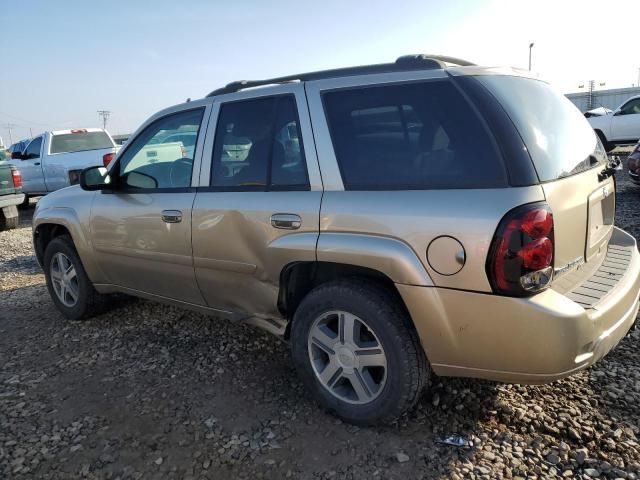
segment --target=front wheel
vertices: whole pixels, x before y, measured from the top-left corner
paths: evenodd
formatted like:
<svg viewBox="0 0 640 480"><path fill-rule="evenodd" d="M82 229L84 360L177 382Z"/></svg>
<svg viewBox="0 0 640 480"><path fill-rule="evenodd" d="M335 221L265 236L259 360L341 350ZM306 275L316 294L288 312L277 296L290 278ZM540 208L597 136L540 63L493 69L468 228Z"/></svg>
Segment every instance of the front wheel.
<svg viewBox="0 0 640 480"><path fill-rule="evenodd" d="M101 312L105 305L105 296L101 295L95 290L84 269L71 238L67 235L54 238L47 246L44 255L44 266L47 288L52 299L57 308L66 318L74 320L87 319Z"/></svg>
<svg viewBox="0 0 640 480"><path fill-rule="evenodd" d="M429 377L429 367L416 333L404 309L387 289L376 284L356 279L329 283L319 286L306 296L294 315L291 334L291 345L293 359L302 379L320 405L347 421L359 425L368 425L390 422L415 405Z"/></svg>
<svg viewBox="0 0 640 480"><path fill-rule="evenodd" d="M607 153L611 152L616 146L615 144L608 142L606 138L603 133L599 130L596 130L596 134L597 134L603 146L603 147Z"/></svg>

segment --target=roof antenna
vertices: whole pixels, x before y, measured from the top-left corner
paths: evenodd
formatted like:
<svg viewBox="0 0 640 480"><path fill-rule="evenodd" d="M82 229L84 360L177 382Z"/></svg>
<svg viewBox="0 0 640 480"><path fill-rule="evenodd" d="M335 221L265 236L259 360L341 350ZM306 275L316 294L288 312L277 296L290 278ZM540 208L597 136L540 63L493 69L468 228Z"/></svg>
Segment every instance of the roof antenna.
<svg viewBox="0 0 640 480"><path fill-rule="evenodd" d="M192 100L191 99L190 97L186 99L186 103L188 103Z"/></svg>

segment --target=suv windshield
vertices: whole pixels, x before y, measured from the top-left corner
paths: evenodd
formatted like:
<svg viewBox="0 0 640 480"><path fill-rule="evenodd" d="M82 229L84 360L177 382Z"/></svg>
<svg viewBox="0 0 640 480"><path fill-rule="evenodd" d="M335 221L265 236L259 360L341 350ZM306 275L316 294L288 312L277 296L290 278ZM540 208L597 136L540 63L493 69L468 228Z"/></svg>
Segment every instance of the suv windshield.
<svg viewBox="0 0 640 480"><path fill-rule="evenodd" d="M103 131L95 132L83 132L53 135L51 143L50 154L62 153L69 153L90 150L113 148L114 144L108 135Z"/></svg>
<svg viewBox="0 0 640 480"><path fill-rule="evenodd" d="M581 113L566 97L546 83L535 79L510 76L478 76L478 80L489 89L502 105L515 124L528 149L540 180L544 182L572 175L586 170L594 166L591 157L598 147L598 140L590 125ZM607 158L599 151L596 157L600 160Z"/></svg>

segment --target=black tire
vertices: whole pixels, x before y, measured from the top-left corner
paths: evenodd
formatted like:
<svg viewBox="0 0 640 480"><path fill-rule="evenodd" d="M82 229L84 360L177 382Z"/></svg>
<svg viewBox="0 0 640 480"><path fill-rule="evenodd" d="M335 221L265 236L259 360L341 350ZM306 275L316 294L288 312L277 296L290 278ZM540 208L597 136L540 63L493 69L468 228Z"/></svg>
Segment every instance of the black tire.
<svg viewBox="0 0 640 480"><path fill-rule="evenodd" d="M67 318L73 320L83 320L88 319L104 311L106 304L106 296L98 293L91 282L86 273L76 251L71 237L67 235L63 235L53 239L46 247L44 255L44 269L47 287L50 295L57 309ZM58 252L63 253L69 260L75 268L79 294L76 303L72 306L68 306L62 303L55 292L52 284L51 271L53 257Z"/></svg>
<svg viewBox="0 0 640 480"><path fill-rule="evenodd" d="M346 279L320 285L306 296L295 313L291 329L291 345L293 361L303 382L320 405L346 421L358 425L371 425L391 422L415 405L428 382L431 370L410 318L401 304L388 289L365 279ZM327 390L317 378L310 359L307 343L308 337L315 320L328 311L343 310L365 320L381 343L387 358L386 383L377 397L368 403L357 405L342 400Z"/></svg>
<svg viewBox="0 0 640 480"><path fill-rule="evenodd" d="M6 217L1 208L0 211L0 231L14 229L18 228L19 224L19 213L18 215Z"/></svg>
<svg viewBox="0 0 640 480"><path fill-rule="evenodd" d="M604 148L607 153L611 152L616 146L616 145L609 142L607 140L603 133L599 130L595 130L595 131L599 138Z"/></svg>

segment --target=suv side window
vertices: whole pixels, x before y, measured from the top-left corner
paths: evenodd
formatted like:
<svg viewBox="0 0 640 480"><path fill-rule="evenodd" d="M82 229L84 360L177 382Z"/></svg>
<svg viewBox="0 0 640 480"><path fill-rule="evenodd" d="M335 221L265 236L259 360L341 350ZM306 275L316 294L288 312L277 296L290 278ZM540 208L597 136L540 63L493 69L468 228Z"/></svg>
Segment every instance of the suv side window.
<svg viewBox="0 0 640 480"><path fill-rule="evenodd" d="M204 107L192 110L184 111L168 115L157 120L150 125L130 143L119 161L118 169L118 177L123 184L128 187L149 189L164 188L186 188L191 186L191 182L195 147L204 111Z"/></svg>
<svg viewBox="0 0 640 480"><path fill-rule="evenodd" d="M620 114L623 115L636 114L640 114L640 98L629 101L620 109Z"/></svg>
<svg viewBox="0 0 640 480"><path fill-rule="evenodd" d="M40 155L42 143L42 137L39 137L30 142L25 152L25 159L35 159L40 158Z"/></svg>
<svg viewBox="0 0 640 480"><path fill-rule="evenodd" d="M301 190L308 189L309 185L295 99L293 95L276 96L230 102L221 105L217 127L213 152L211 185L220 189L237 190Z"/></svg>
<svg viewBox="0 0 640 480"><path fill-rule="evenodd" d="M504 164L492 138L473 109L451 82L438 80L414 83L344 89L323 93L323 101L336 157L340 168L345 190L407 190L504 187L508 185Z"/></svg>

